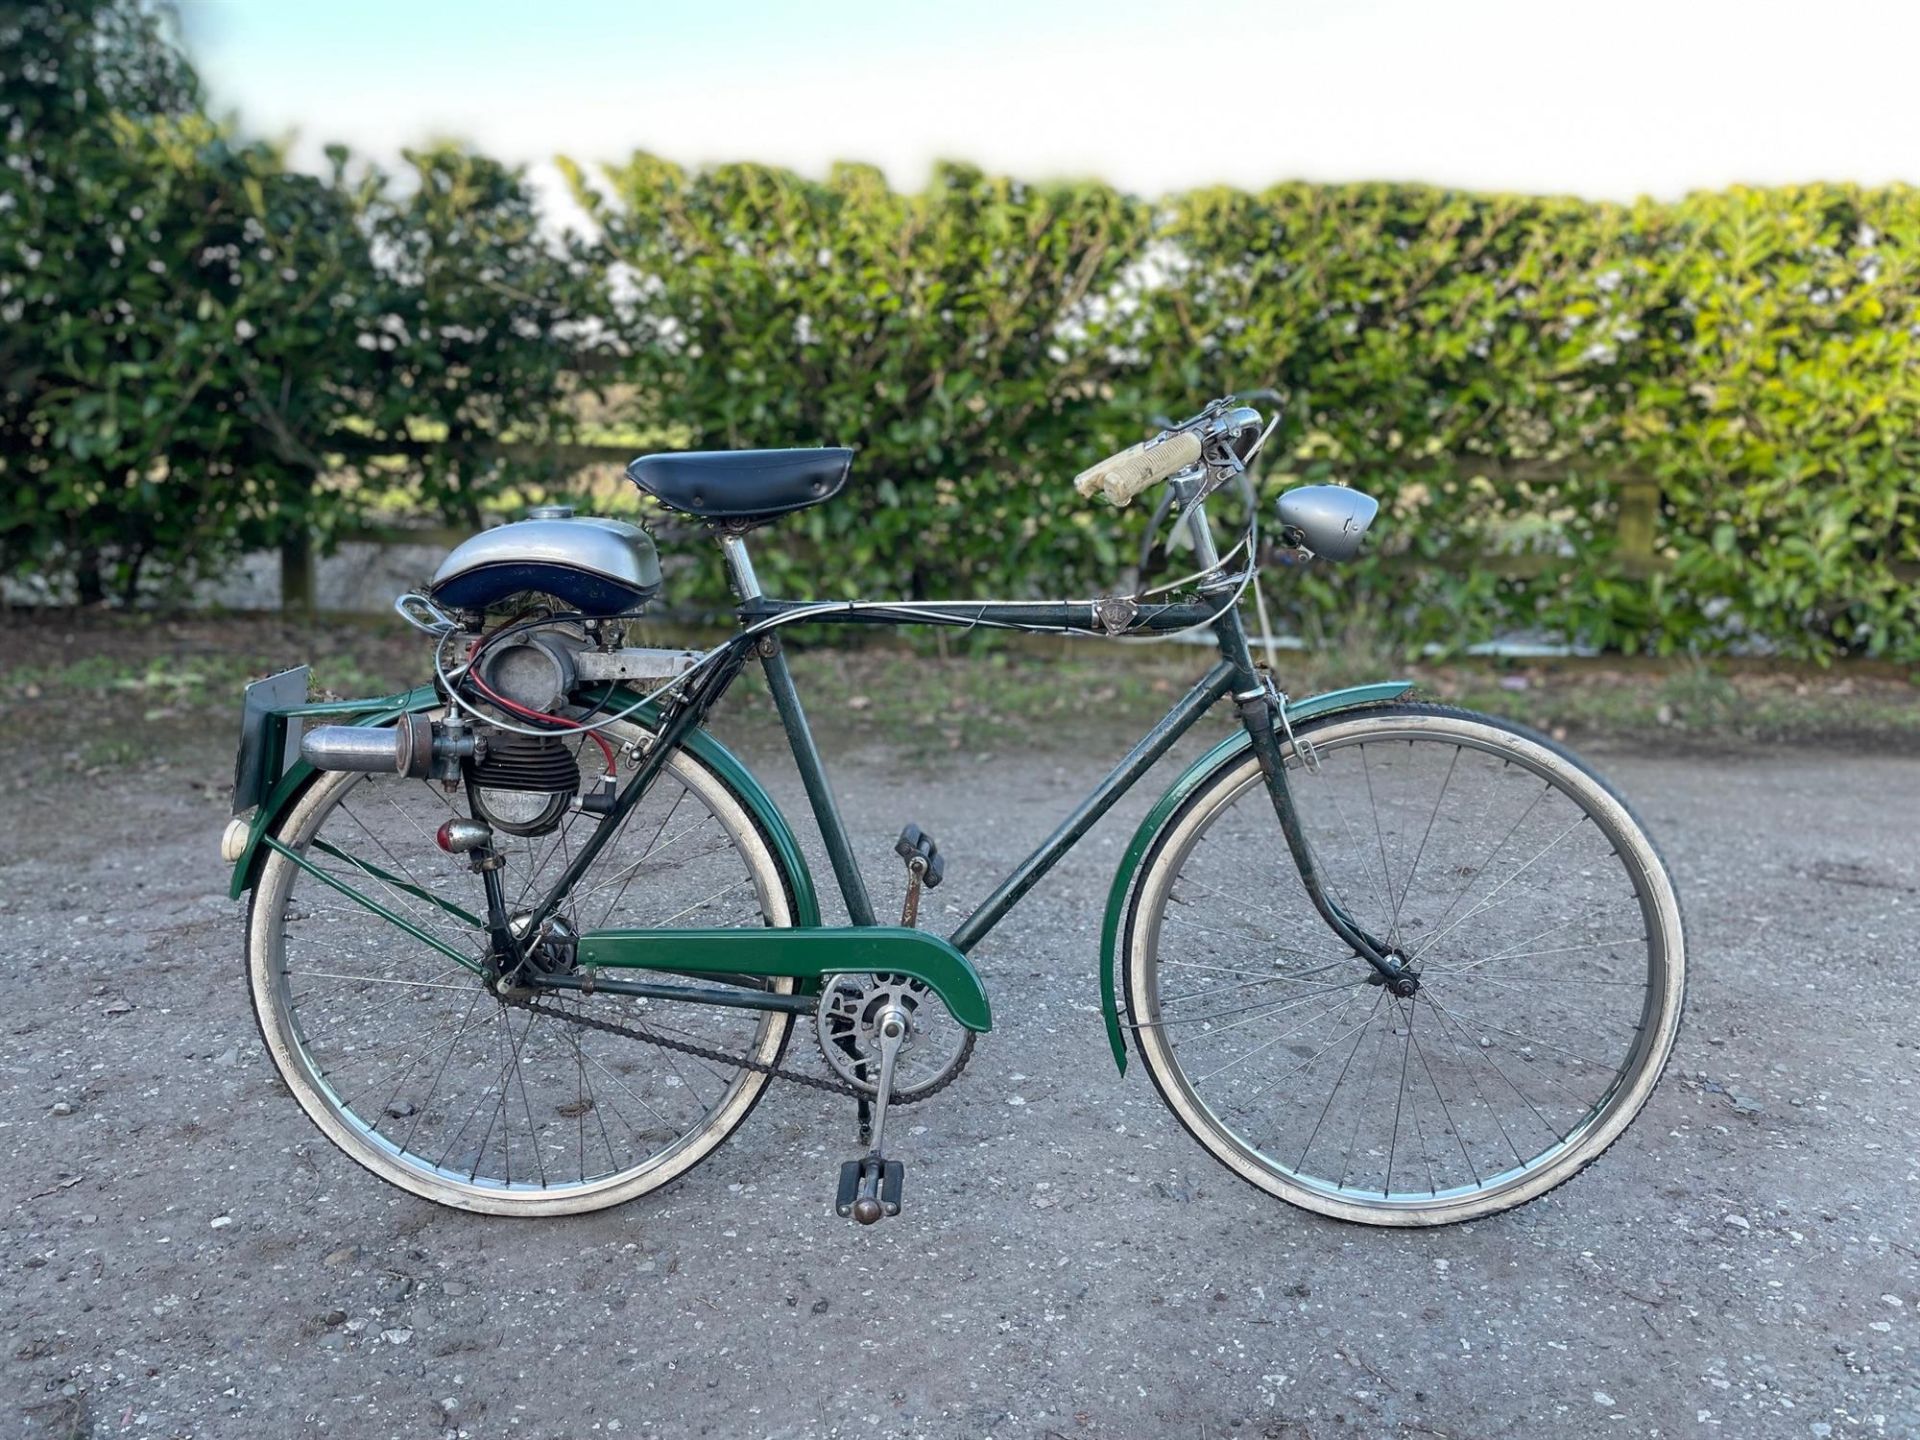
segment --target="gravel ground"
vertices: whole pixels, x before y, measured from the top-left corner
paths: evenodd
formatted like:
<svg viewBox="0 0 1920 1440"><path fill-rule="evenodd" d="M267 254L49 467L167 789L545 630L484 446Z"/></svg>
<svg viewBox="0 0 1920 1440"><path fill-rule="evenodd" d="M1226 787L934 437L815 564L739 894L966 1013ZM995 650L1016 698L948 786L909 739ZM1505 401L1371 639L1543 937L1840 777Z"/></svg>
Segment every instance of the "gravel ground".
<svg viewBox="0 0 1920 1440"><path fill-rule="evenodd" d="M779 1086L729 1146L668 1192L590 1218L512 1223L445 1212L381 1184L325 1145L269 1070L243 994L239 915L214 852L230 763L225 719L143 734L135 763L93 774L60 765L66 737L28 733L0 790L0 896L12 986L0 1103L0 1155L5 1155L4 1433L37 1436L629 1436L1362 1437L1920 1435L1919 1031L1907 990L1920 963L1920 759L1821 750L1602 754L1604 767L1638 803L1677 871L1694 941L1691 1012L1673 1068L1638 1125L1597 1167L1543 1201L1496 1220L1429 1234L1372 1233L1289 1211L1218 1169L1161 1108L1145 1075L1115 1076L1100 1023L1094 958L1106 880L1153 787L1144 785L979 951L1000 1022L959 1084L900 1125L907 1213L868 1231L830 1215L837 1161L856 1152L844 1101ZM948 755L929 765L886 751L839 752L836 774L879 896L899 893L889 841L908 818L940 835L950 873L929 918L970 908L1098 775L1119 737L1070 754ZM754 734L743 747L791 808L800 800L791 767Z"/></svg>

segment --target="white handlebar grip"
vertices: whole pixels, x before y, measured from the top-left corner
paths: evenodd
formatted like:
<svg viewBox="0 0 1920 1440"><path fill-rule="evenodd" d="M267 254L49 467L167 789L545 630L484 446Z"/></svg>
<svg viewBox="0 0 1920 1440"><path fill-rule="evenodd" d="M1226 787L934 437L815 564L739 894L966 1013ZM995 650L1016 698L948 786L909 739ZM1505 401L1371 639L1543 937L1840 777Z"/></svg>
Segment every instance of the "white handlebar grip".
<svg viewBox="0 0 1920 1440"><path fill-rule="evenodd" d="M1090 499L1103 490L1105 476L1111 467L1131 459L1145 448L1145 441L1113 456L1108 457L1079 473L1074 480L1074 485L1081 498Z"/></svg>
<svg viewBox="0 0 1920 1440"><path fill-rule="evenodd" d="M1202 448L1199 436L1183 431L1157 443L1144 442L1098 463L1075 478L1075 487L1083 497L1090 497L1098 490L1117 506L1126 505L1142 491L1201 460Z"/></svg>

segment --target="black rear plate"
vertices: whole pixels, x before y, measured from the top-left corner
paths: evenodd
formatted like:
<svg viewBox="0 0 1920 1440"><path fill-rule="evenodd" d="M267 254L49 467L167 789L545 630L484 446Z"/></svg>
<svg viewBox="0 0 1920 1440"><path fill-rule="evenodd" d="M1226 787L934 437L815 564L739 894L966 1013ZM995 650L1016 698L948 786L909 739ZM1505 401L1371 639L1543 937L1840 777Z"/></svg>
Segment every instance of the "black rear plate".
<svg viewBox="0 0 1920 1440"><path fill-rule="evenodd" d="M233 814L240 815L262 803L288 767L290 757L298 753L300 719L277 713L307 704L310 669L302 665L248 685L244 692L241 731L238 745L233 792Z"/></svg>

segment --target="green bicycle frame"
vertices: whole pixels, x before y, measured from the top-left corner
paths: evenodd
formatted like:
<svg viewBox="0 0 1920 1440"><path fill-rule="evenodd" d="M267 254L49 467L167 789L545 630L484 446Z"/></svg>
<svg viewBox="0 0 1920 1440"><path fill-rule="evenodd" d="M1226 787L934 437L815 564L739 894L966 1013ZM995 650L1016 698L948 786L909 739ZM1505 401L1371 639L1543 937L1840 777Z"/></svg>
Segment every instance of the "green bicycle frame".
<svg viewBox="0 0 1920 1440"><path fill-rule="evenodd" d="M721 773L741 796L793 878L796 930L590 931L579 937L579 959L595 989L691 1002L799 1012L806 1003L767 988L772 979L793 979L804 996L833 974L880 971L910 974L933 988L961 1024L984 1032L991 1023L986 991L967 955L1164 755L1218 702L1231 696L1244 729L1187 770L1148 816L1127 851L1109 897L1102 940L1102 1004L1117 1064L1125 1070L1125 1049L1113 977L1121 912L1153 834L1182 798L1222 759L1251 747L1257 757L1303 884L1330 928L1391 985L1400 977L1398 961L1381 942L1359 930L1322 888L1292 806L1279 730L1306 716L1398 698L1410 683L1393 681L1338 691L1289 705L1281 718L1267 680L1256 668L1229 583L1198 601L1149 605L1133 616L1133 628L1162 633L1210 627L1220 657L1035 849L945 938L879 923L779 637L770 630L736 636L673 704L638 712L656 735L608 814L573 851L563 872L517 929L532 934L564 901L648 790L674 748L684 746ZM790 827L759 784L702 729L706 718L748 664L757 659L762 667L851 925L822 927L812 877ZM1012 627L1095 634L1108 632L1092 602L963 602L911 609L777 600L762 595L741 536L721 539L743 627L769 622ZM320 868L270 835L272 825L314 776L295 766L263 803L235 869L234 892L251 887L266 849L277 851L336 889L472 969L486 968ZM429 689L366 704L368 724L444 703ZM506 916L462 914L480 936L506 933ZM604 685L576 695L585 704L621 703L623 691ZM711 981L699 987L622 978L628 971ZM347 856L347 861L390 888L396 878ZM540 981L554 990L579 986L578 978L556 974ZM1205 524L1196 506L1188 516L1198 534ZM286 715L319 713L319 707L289 707Z"/></svg>

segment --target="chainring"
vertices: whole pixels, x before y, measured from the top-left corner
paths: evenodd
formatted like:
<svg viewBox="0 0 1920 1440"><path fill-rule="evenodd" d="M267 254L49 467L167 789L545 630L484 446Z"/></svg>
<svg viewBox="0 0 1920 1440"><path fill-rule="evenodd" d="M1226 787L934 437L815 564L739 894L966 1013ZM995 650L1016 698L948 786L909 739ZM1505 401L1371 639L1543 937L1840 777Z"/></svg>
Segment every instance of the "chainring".
<svg viewBox="0 0 1920 1440"><path fill-rule="evenodd" d="M913 1024L896 1065L891 1103L910 1104L938 1093L960 1075L972 1053L975 1034L955 1021L935 992L921 981L894 973L833 976L822 993L815 1014L815 1036L830 1069L858 1093L877 1096L880 1060L877 1018L890 1005L906 1010Z"/></svg>

